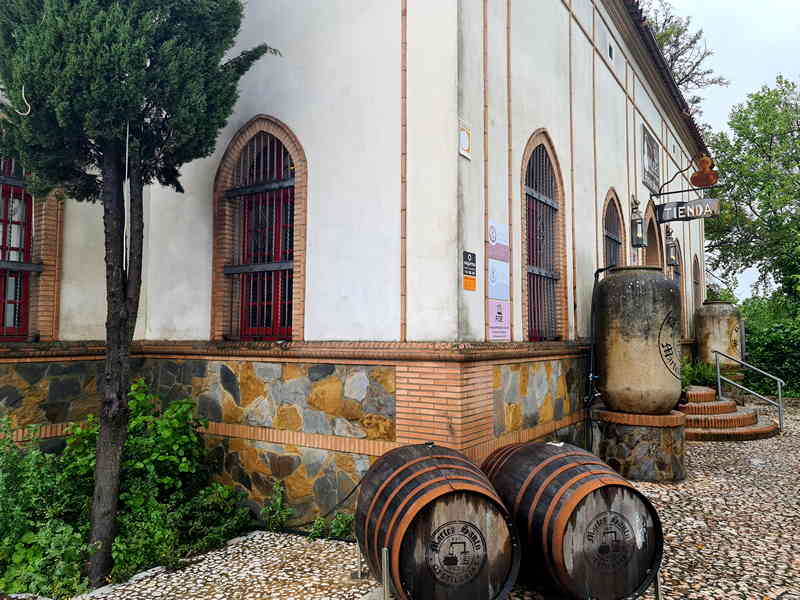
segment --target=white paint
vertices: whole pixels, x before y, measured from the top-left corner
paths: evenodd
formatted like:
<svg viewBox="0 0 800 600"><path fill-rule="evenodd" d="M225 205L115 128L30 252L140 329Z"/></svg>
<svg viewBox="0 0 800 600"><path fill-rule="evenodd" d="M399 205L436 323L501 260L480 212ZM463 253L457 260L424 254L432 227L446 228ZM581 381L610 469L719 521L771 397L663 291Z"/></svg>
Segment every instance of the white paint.
<svg viewBox="0 0 800 600"><path fill-rule="evenodd" d="M602 258L602 208L610 188L619 196L629 244L630 200L634 194L645 208L650 193L642 184L641 126L645 123L659 140L662 182L696 154L682 124L670 121L675 110L658 102L665 92L647 80L646 73L623 38L601 4L585 0L511 1L511 111L508 115L507 3L488 2L487 77L483 76L483 3L463 0L408 0L407 99L407 340L486 340L485 211L494 223L510 223L513 338L523 340L522 301L525 261L521 254L522 158L527 142L536 131L547 131L560 167L567 253L560 273L566 284L570 338L588 336L592 275ZM328 0L310 3L277 0L249 3L235 52L264 41L281 50L282 57L267 55L242 79L240 99L211 156L183 168L184 195L153 186L145 202L146 232L145 271L137 339L208 339L210 333L213 180L224 151L236 132L257 114L269 114L286 124L299 139L308 160L308 196L305 334L307 340L399 340L400 331L401 0L379 2ZM68 203L65 212L60 334L63 340L103 338L105 302L101 208ZM700 223L674 225L684 254L687 306L692 306L691 257L703 258ZM477 255L477 291L463 291L460 260L464 249ZM459 155L459 122L467 124L472 133L470 159ZM487 102L487 156L484 152L484 90ZM686 182L679 178L669 187L676 190Z"/></svg>

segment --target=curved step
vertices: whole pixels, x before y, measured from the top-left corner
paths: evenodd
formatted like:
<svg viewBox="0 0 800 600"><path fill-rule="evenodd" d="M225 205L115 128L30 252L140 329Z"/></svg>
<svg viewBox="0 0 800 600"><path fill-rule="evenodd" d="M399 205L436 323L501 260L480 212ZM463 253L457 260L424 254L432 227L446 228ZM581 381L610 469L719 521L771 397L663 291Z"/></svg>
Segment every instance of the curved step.
<svg viewBox="0 0 800 600"><path fill-rule="evenodd" d="M762 439L772 437L779 433L779 427L775 422L766 417L759 417L757 424L730 429L698 428L686 428L685 433L685 439L688 441L742 441Z"/></svg>
<svg viewBox="0 0 800 600"><path fill-rule="evenodd" d="M737 411L737 405L735 401L731 400L721 400L712 402L695 402L679 405L677 409L689 415L701 415L722 414L733 413Z"/></svg>
<svg viewBox="0 0 800 600"><path fill-rule="evenodd" d="M689 403L712 402L716 401L716 391L715 389L703 386L688 386L686 390L686 399Z"/></svg>
<svg viewBox="0 0 800 600"><path fill-rule="evenodd" d="M758 423L758 416L754 411L741 409L732 413L720 414L687 414L686 423L686 428L707 429L730 429L750 426Z"/></svg>

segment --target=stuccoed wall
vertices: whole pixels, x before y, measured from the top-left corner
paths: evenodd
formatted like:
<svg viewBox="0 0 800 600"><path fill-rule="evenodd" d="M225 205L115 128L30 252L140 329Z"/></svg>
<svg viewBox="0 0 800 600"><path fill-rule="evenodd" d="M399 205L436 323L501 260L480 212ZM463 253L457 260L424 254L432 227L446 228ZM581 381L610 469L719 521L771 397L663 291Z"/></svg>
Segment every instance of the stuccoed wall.
<svg viewBox="0 0 800 600"><path fill-rule="evenodd" d="M496 437L512 432L535 427L559 420L581 410L585 393L585 360L575 358L500 365L495 365L493 374L494 418L494 432Z"/></svg>
<svg viewBox="0 0 800 600"><path fill-rule="evenodd" d="M179 397L197 398L199 416L213 422L245 425L317 434L391 441L395 439L395 368L376 366L287 363L263 363L241 360L219 361L146 359L140 370L154 391L166 402Z"/></svg>

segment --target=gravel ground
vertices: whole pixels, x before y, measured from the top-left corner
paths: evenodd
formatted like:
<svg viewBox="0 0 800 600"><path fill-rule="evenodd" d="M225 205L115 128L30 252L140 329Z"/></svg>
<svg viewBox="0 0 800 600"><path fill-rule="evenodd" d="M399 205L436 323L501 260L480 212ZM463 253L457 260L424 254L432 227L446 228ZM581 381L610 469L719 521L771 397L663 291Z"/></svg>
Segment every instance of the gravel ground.
<svg viewBox="0 0 800 600"><path fill-rule="evenodd" d="M659 513L664 530L665 554L662 566L662 594L664 599L800 600L800 407L795 403L787 409L785 433L779 437L746 442L687 442L688 479L678 484L636 483L637 487L651 499ZM556 600L557 596L550 596L519 588L510 597L515 600ZM759 405L759 411L774 417L774 412ZM644 598L656 598L651 590Z"/></svg>
<svg viewBox="0 0 800 600"><path fill-rule="evenodd" d="M662 571L662 590L664 599L800 600L800 405L787 410L786 431L781 437L749 442L705 442L688 444L688 479L680 484L636 484L654 503L664 524L665 556ZM352 581L350 574L358 567L354 545L341 542L310 540L301 536L258 532L199 558L193 565L173 573L160 572L95 595L98 600L231 600L262 599L301 600L357 600L376 586L371 580ZM559 597L519 588L510 596L514 600L555 600ZM651 590L645 598L655 598Z"/></svg>

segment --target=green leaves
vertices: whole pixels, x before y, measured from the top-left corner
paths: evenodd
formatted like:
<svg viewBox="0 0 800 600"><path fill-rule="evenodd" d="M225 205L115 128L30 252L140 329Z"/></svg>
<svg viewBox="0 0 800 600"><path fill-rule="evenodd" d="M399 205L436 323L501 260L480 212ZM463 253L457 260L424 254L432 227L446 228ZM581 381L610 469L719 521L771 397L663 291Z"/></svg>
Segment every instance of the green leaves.
<svg viewBox="0 0 800 600"><path fill-rule="evenodd" d="M209 481L211 473L204 442L195 429L204 423L194 418L194 404L188 400L176 400L160 411L158 398L151 393L142 379L131 385L129 434L123 450L120 502L117 518L118 534L111 549L115 564L111 576L114 581L124 580L139 571L158 565L175 565L185 557L217 546L255 524L248 510L242 506L243 492ZM57 456L40 452L34 430L31 441L20 449L12 440L9 419L0 419L0 590L7 592L28 592L54 598L68 598L87 589L83 571L90 550L87 544L98 426L91 416L85 424L69 426L64 452Z"/></svg>
<svg viewBox="0 0 800 600"><path fill-rule="evenodd" d="M286 494L283 485L280 481L275 481L272 488L272 492L268 502L264 506L261 513L261 518L263 519L266 531L281 531L295 513L294 509L288 506L286 502Z"/></svg>
<svg viewBox="0 0 800 600"><path fill-rule="evenodd" d="M144 185L157 181L180 190L179 171L183 164L212 153L219 129L223 127L238 97L238 80L268 49L262 45L226 59L238 33L243 12L241 0L37 0L0 0L0 93L8 98L8 103L0 102L0 111L9 118L0 122L0 155L18 156L33 174L31 186L36 193L57 186L78 200L98 200L102 148L108 141L123 145L129 125L134 156L140 157ZM21 117L13 107L23 107L22 86L33 110L29 116Z"/></svg>
<svg viewBox="0 0 800 600"><path fill-rule="evenodd" d="M800 93L794 82L778 77L773 87L766 86L749 96L746 102L734 107L729 118L730 133L724 132L710 136L709 141L719 169L721 187L713 193L721 199L722 212L720 218L706 220L707 248L712 268L728 278L749 267L756 267L760 274L760 283L766 286L773 280L790 296L800 298L800 131Z"/></svg>

